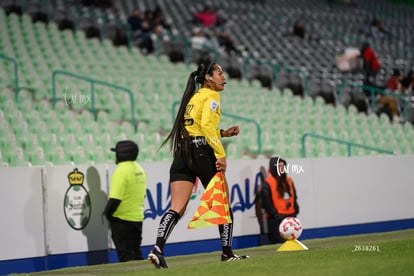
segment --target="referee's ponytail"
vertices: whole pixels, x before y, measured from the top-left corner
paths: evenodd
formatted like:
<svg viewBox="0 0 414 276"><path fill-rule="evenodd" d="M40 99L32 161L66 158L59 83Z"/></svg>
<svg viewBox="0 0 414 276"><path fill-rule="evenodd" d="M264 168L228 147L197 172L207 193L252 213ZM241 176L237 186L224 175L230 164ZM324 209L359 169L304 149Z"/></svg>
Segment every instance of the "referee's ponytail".
<svg viewBox="0 0 414 276"><path fill-rule="evenodd" d="M194 94L198 89L198 85L203 85L205 80L205 75L208 74L212 75L212 71L214 70L214 64L216 64L212 62L207 64L200 64L196 71L191 72L188 78L185 90L182 97L181 103L174 122L172 130L166 138L161 145L162 148L170 139L171 141L170 148L170 152L175 153L178 147L178 145L181 139L189 138L189 134L185 127L184 122L184 115L186 107L188 103Z"/></svg>

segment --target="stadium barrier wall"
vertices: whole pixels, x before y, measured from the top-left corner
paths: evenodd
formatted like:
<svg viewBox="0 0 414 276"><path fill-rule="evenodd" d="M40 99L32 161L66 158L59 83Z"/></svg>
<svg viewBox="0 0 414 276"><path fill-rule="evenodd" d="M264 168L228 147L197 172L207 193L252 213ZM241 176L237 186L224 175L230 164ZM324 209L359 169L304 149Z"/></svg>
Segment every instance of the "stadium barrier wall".
<svg viewBox="0 0 414 276"><path fill-rule="evenodd" d="M0 168L0 182L3 188L0 198L2 233L0 237L0 274L28 272L99 263L118 262L106 220L101 214L106 203L111 177L116 166L111 164L95 165ZM378 157L353 157L290 159L287 171L293 178L296 186L300 208L299 218L305 229L300 239L414 228L414 176L413 172L414 156L382 156ZM234 248L257 246L264 243L255 210L255 192L260 182L259 173L261 165L268 169L268 160L229 160L226 174L230 187L230 200L234 215ZM197 208L203 189L200 182L194 188L188 208L170 237L166 249L166 256L215 251L220 250L217 226L197 229L186 229ZM169 208L170 198L168 180L169 162L141 163L147 173L147 195L145 203L145 216L143 234L143 254L147 254L155 240L156 230L162 214Z"/></svg>

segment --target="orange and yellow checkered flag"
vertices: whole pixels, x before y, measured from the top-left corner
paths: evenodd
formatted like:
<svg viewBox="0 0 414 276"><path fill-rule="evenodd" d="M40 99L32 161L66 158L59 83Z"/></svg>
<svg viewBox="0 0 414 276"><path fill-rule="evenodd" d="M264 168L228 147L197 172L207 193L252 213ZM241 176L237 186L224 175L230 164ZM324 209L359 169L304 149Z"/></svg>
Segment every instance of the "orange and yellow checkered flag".
<svg viewBox="0 0 414 276"><path fill-rule="evenodd" d="M201 201L199 206L193 218L188 225L188 229L194 228L198 228L231 223L230 210L229 203L227 195L227 190L225 181L224 176L222 172L218 172L210 181L205 191L200 199Z"/></svg>

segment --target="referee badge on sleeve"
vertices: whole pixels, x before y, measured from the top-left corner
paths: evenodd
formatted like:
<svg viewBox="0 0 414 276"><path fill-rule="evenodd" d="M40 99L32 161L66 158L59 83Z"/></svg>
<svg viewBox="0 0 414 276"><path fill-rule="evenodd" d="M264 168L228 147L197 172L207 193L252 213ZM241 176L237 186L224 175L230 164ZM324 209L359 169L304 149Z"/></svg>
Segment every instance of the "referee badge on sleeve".
<svg viewBox="0 0 414 276"><path fill-rule="evenodd" d="M210 108L215 112L216 112L219 105L216 101L212 100L210 103Z"/></svg>

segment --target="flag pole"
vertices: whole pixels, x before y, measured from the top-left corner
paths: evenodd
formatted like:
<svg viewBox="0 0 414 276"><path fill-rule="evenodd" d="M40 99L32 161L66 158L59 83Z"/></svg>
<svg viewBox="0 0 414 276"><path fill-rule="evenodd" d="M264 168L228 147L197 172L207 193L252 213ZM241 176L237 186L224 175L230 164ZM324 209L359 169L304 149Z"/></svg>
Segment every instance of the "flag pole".
<svg viewBox="0 0 414 276"><path fill-rule="evenodd" d="M221 172L223 176L224 184L224 186L227 197L229 196L229 189L227 180L224 172L222 170Z"/></svg>
<svg viewBox="0 0 414 276"><path fill-rule="evenodd" d="M228 184L227 179L224 172L222 171L221 171L223 178L224 184L224 188L226 193L227 201L229 208L231 208L230 204L230 200L229 196L230 198L229 188Z"/></svg>

